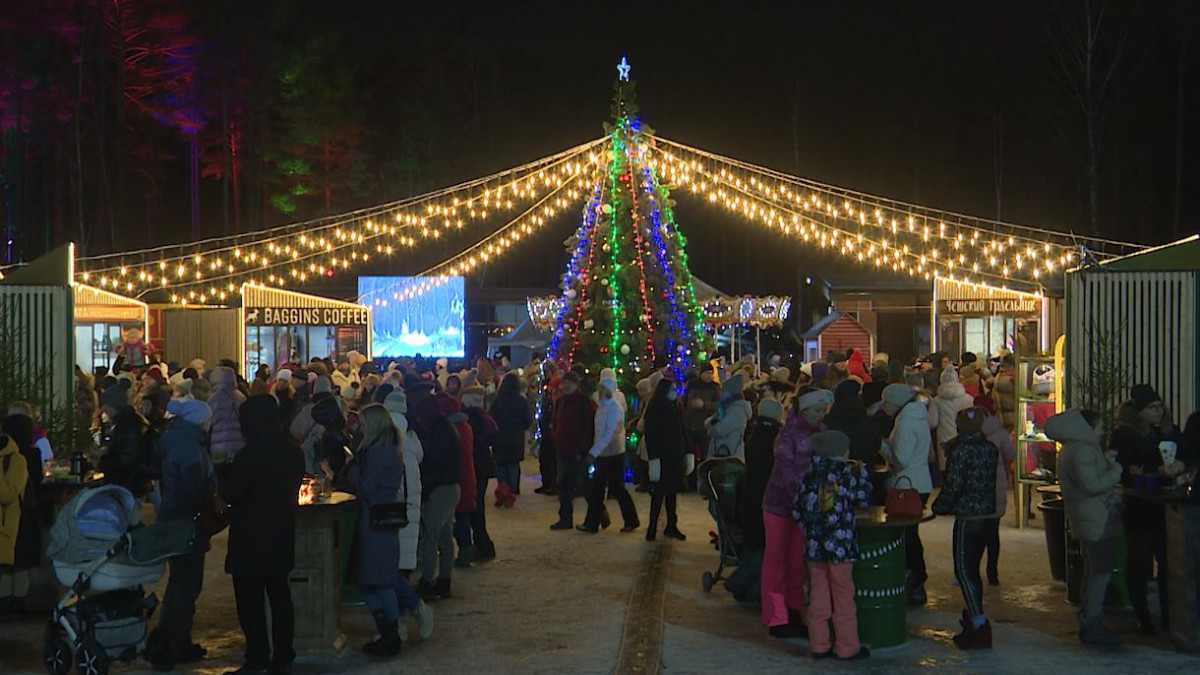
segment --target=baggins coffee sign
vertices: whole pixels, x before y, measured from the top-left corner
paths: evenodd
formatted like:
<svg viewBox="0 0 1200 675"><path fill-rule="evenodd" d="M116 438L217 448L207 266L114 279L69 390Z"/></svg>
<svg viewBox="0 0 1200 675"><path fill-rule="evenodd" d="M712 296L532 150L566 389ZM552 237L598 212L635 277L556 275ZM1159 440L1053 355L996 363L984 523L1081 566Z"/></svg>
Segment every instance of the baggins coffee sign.
<svg viewBox="0 0 1200 675"><path fill-rule="evenodd" d="M939 313L943 314L964 315L1036 315L1040 313L1041 307L1041 298L1020 297L1022 298L956 299L944 299L939 301Z"/></svg>
<svg viewBox="0 0 1200 675"><path fill-rule="evenodd" d="M364 307L285 308L256 307L245 309L245 324L251 326L293 326L297 325L318 326L365 326L369 324L369 310Z"/></svg>

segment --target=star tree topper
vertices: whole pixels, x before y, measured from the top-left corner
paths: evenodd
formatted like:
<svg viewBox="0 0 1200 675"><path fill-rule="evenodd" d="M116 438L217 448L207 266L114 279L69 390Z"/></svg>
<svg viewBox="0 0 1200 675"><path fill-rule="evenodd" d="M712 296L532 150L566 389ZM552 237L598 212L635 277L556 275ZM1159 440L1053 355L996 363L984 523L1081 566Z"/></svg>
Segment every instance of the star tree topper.
<svg viewBox="0 0 1200 675"><path fill-rule="evenodd" d="M617 66L620 81L629 81L629 73L632 67L628 63L626 57L623 56L621 61Z"/></svg>

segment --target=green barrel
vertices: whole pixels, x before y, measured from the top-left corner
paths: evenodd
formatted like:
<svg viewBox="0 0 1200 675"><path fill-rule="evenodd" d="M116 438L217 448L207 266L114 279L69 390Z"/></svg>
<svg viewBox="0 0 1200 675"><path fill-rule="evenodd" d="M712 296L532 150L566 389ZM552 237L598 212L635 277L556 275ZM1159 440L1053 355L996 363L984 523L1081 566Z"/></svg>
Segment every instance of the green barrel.
<svg viewBox="0 0 1200 675"><path fill-rule="evenodd" d="M339 538L340 546L342 575L344 581L342 589L342 605L361 605L363 602L350 578L350 561L359 508L357 501L349 501L342 504L341 509L341 518Z"/></svg>
<svg viewBox="0 0 1200 675"><path fill-rule="evenodd" d="M1113 551L1113 573L1106 593L1105 606L1111 608L1127 608L1131 606L1125 571L1127 550L1125 535L1121 533L1114 538ZM1067 599L1070 604L1078 605L1080 601L1082 581L1084 573L1084 565L1081 544L1070 532L1068 527L1066 535L1067 563Z"/></svg>
<svg viewBox="0 0 1200 675"><path fill-rule="evenodd" d="M860 527L858 531L859 547L859 558L854 564L853 573L855 589L859 638L862 644L874 649L903 645L907 640L907 620L906 563L904 543L904 529L900 527Z"/></svg>

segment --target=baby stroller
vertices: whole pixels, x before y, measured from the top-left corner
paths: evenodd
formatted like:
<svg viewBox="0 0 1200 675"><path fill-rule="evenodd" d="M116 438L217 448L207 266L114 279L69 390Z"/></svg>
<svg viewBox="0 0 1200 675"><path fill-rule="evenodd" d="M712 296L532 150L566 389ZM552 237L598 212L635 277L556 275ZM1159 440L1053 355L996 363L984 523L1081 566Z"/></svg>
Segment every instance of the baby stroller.
<svg viewBox="0 0 1200 675"><path fill-rule="evenodd" d="M719 554L719 563L715 572L704 572L702 579L703 590L708 593L716 583L723 580L722 574L726 566L735 567L740 565L743 548L742 513L741 503L746 469L744 462L739 457L722 457L705 460L698 468L698 476L702 486L707 489L709 511L717 525L717 534L713 543Z"/></svg>
<svg viewBox="0 0 1200 675"><path fill-rule="evenodd" d="M167 558L189 552L194 544L195 525L189 521L172 521L140 526L140 502L126 488L108 483L84 488L62 511L51 529L51 542L47 552L59 582L69 589L53 609L44 637L43 663L51 675L65 675L74 663L79 675L105 675L112 660L131 661L143 653L156 670L170 670L174 665L171 646L166 636L156 631L147 638L147 624L159 602L154 594L146 595L142 586L161 580Z"/></svg>

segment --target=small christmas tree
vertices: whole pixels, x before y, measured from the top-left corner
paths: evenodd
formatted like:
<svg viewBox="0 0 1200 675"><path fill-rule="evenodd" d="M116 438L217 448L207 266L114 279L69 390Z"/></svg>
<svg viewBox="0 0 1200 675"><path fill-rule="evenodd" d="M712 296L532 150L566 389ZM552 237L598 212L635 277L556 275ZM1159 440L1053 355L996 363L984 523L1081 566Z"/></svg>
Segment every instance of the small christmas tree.
<svg viewBox="0 0 1200 675"><path fill-rule="evenodd" d="M668 365L679 383L693 363L705 360L712 340L705 331L688 264L685 238L675 222L669 190L648 162L654 132L637 115L634 83L628 80L628 66L623 58L615 86L612 124L606 125L609 141L604 160L604 168L584 209L582 222L574 235L565 242L571 260L562 281L562 307L549 351L550 356L592 369L610 367L617 371L619 381L626 389L655 368Z"/></svg>

